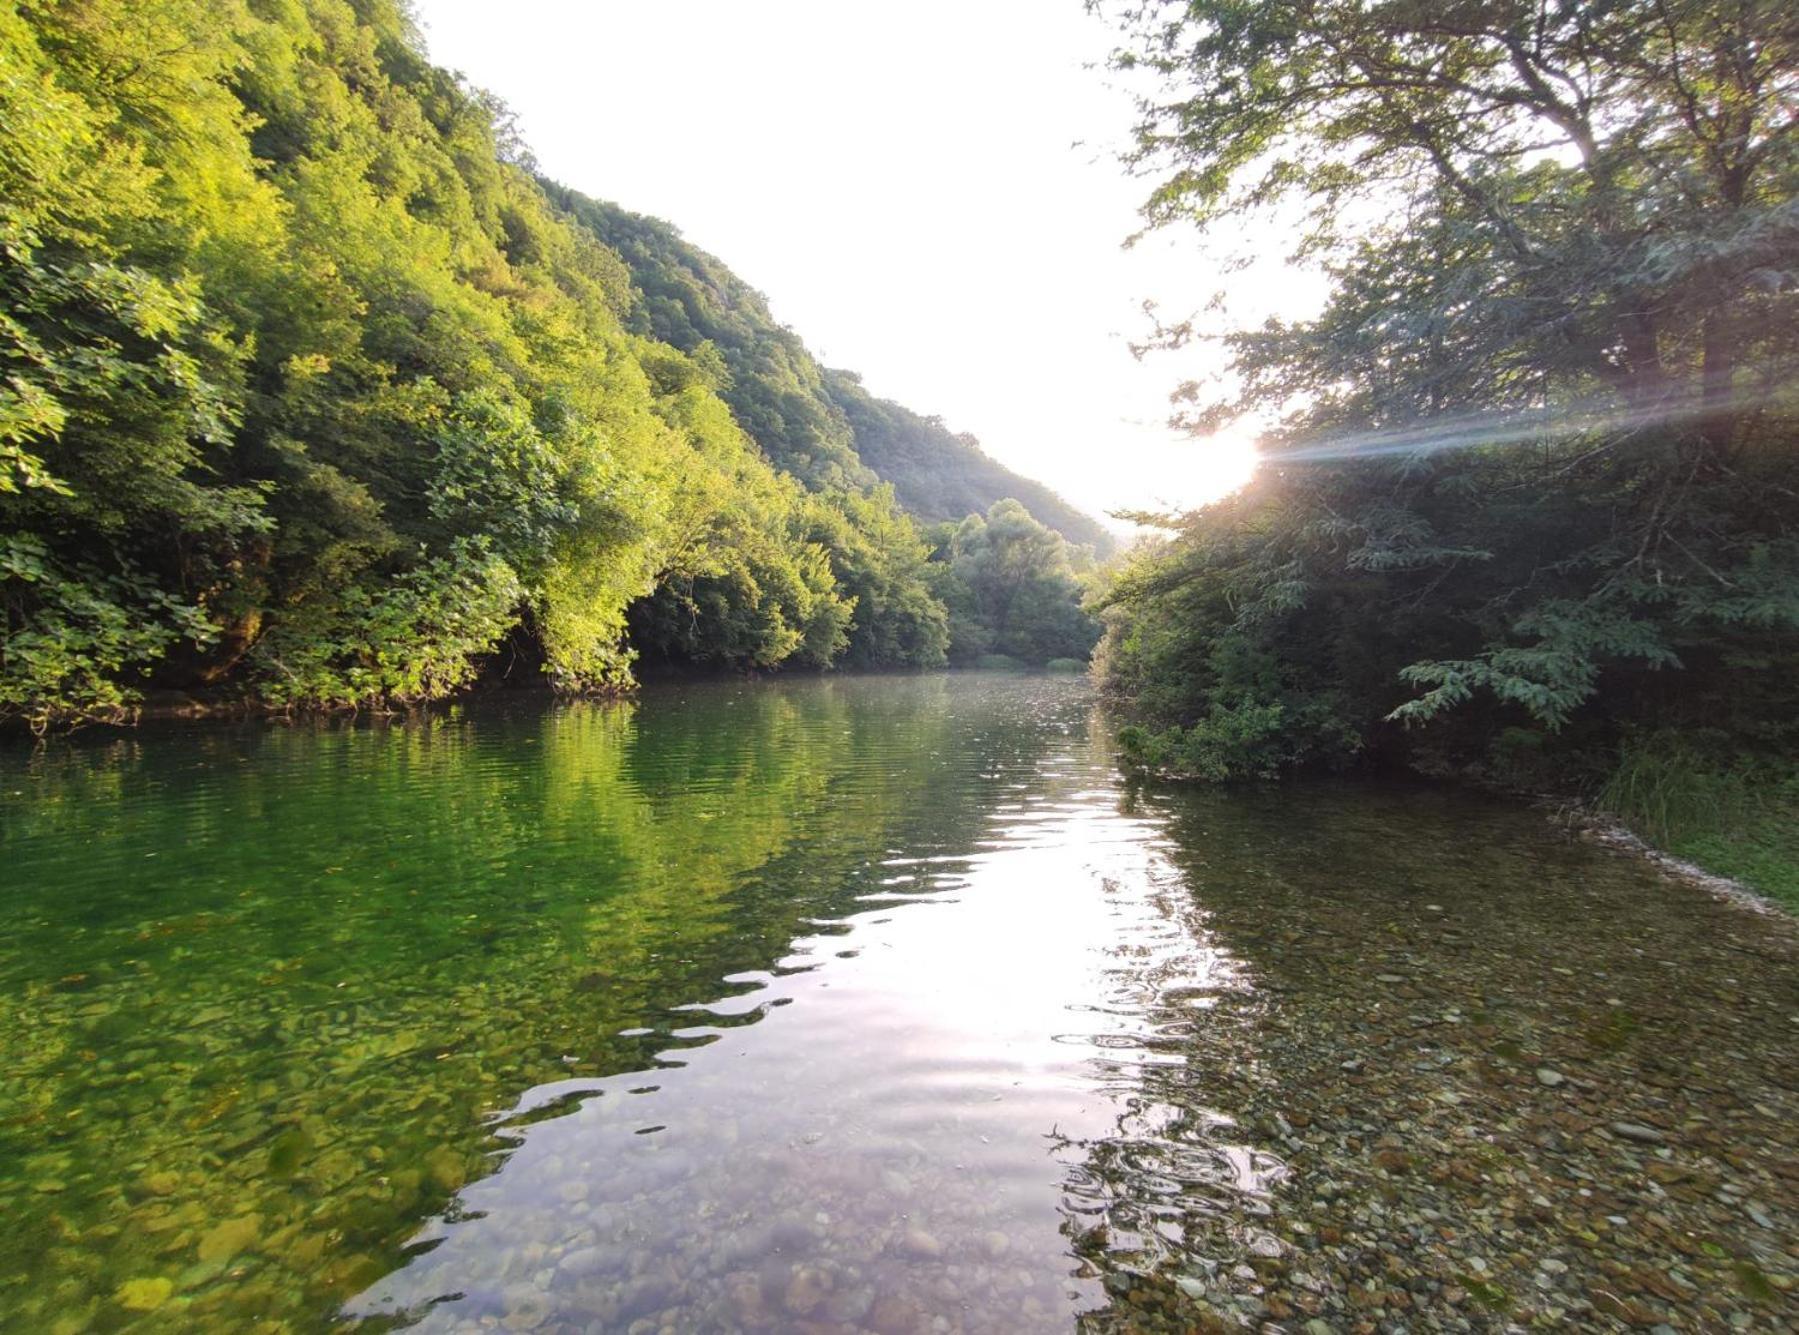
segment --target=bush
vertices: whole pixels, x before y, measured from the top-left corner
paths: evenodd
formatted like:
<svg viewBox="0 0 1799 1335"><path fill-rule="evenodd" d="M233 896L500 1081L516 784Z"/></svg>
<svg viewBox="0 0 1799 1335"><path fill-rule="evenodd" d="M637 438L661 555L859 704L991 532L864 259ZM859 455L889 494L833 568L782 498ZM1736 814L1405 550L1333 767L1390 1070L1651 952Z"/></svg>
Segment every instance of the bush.
<svg viewBox="0 0 1799 1335"><path fill-rule="evenodd" d="M1287 704L1245 700L1230 704L1215 704L1206 715L1189 727L1176 726L1153 732L1140 726L1125 727L1118 736L1126 760L1132 766L1171 776L1220 781L1248 778L1270 779L1290 769L1313 765L1340 768L1356 755L1360 739L1334 717L1327 702L1315 700Z"/></svg>

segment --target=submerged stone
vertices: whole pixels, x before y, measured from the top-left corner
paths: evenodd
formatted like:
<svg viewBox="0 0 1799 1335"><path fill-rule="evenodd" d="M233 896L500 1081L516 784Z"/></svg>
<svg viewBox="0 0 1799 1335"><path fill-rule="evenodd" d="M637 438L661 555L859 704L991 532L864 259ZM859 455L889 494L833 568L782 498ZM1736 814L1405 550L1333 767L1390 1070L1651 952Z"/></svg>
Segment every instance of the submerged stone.
<svg viewBox="0 0 1799 1335"><path fill-rule="evenodd" d="M165 1276L128 1280L116 1290L115 1297L120 1305L131 1311L148 1312L161 1308L173 1294L173 1282Z"/></svg>

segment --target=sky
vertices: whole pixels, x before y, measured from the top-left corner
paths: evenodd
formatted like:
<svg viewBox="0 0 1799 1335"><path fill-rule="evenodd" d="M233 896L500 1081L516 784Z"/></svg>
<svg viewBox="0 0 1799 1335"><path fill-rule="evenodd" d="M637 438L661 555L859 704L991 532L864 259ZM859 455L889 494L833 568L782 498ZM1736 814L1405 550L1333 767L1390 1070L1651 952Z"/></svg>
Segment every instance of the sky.
<svg viewBox="0 0 1799 1335"><path fill-rule="evenodd" d="M1233 319L1254 320L1304 302L1305 283L1270 257L1225 281L1191 234L1163 233L1127 251L1147 182L1130 178L1117 160L1133 116L1130 98L1101 67L1115 35L1076 0L914 0L901 6L826 0L416 0L431 57L505 100L545 173L584 192L667 220L767 296L772 309L826 364L859 372L870 390L977 436L990 455L1103 518L1110 510L1191 508L1242 484L1254 462L1249 433L1192 441L1166 426L1173 385L1208 369L1206 350L1133 357L1128 344L1149 334L1145 299L1178 316L1200 306L1228 281Z"/></svg>

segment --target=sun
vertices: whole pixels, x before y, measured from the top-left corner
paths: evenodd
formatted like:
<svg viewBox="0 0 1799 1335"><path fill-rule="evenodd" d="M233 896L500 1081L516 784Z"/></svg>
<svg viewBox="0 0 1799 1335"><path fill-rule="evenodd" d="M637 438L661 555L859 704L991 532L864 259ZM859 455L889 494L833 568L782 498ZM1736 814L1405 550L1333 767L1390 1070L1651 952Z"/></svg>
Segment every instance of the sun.
<svg viewBox="0 0 1799 1335"><path fill-rule="evenodd" d="M1219 500L1241 489L1252 479L1260 461L1258 437L1250 431L1238 428L1228 428L1212 435L1180 443L1190 460L1185 473L1188 495L1184 508L1193 508Z"/></svg>

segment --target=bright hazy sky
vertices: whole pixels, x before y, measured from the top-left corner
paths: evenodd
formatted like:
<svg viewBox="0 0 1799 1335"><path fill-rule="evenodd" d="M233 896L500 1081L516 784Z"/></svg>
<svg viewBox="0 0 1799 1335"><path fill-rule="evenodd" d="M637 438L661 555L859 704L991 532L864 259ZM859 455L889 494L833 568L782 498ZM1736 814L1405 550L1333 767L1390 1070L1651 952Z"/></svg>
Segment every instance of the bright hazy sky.
<svg viewBox="0 0 1799 1335"><path fill-rule="evenodd" d="M1241 482L1249 463L1245 442L1189 442L1166 427L1168 389L1201 367L1204 352L1133 359L1126 343L1147 333L1146 297L1182 315L1208 298L1220 283L1191 236L1169 234L1124 251L1146 183L1128 178L1114 158L1132 119L1129 101L1100 68L1113 34L1074 0L918 0L902 5L805 0L417 0L432 57L507 101L546 174L587 193L670 221L768 297L773 310L827 364L860 372L871 391L977 435L991 455L1091 511L1199 504ZM1231 283L1255 319L1287 284L1276 265Z"/></svg>

